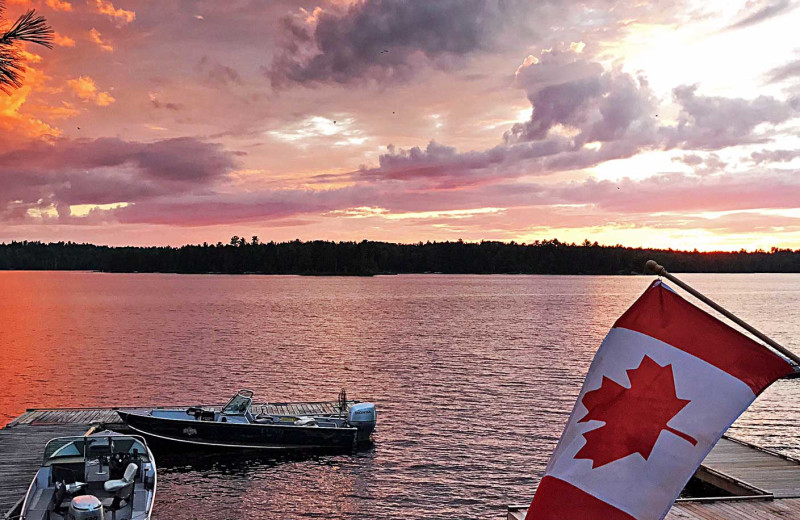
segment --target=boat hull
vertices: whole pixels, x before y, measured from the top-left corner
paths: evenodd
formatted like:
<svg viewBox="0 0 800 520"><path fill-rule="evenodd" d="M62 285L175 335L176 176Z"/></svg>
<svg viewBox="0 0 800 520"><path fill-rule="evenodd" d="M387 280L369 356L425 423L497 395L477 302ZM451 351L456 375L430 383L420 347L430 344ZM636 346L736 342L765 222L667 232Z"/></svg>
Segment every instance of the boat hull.
<svg viewBox="0 0 800 520"><path fill-rule="evenodd" d="M333 428L267 424L241 424L210 421L167 419L142 414L118 411L121 418L132 430L146 436L195 446L199 445L220 448L229 448L279 450L346 449L353 449L356 445L358 431L354 428Z"/></svg>

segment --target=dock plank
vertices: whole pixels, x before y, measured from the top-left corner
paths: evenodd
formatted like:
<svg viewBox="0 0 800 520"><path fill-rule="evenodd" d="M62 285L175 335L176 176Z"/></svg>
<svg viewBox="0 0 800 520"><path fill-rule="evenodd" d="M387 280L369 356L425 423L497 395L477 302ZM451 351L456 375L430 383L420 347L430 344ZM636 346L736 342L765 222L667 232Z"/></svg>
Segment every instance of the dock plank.
<svg viewBox="0 0 800 520"><path fill-rule="evenodd" d="M774 496L774 500L759 499L751 500L722 499L699 501L678 501L666 516L666 520L767 520L779 518L791 519L800 518L800 461L729 437L723 437L714 447L703 462L702 466L768 492ZM508 520L525 520L526 506L510 506L507 515Z"/></svg>
<svg viewBox="0 0 800 520"><path fill-rule="evenodd" d="M791 519L800 517L800 499L782 499L770 501L766 500L760 501L735 502L721 501L706 503L680 503L675 505L667 516L666 520L689 519L707 520L712 519L743 520L754 520L782 518Z"/></svg>
<svg viewBox="0 0 800 520"><path fill-rule="evenodd" d="M800 498L800 462L753 446L743 442L725 437L720 440L703 462L703 466L722 473L733 476L756 487L769 491L777 498Z"/></svg>
<svg viewBox="0 0 800 520"><path fill-rule="evenodd" d="M40 466L45 446L50 439L65 436L83 435L87 430L87 426L80 424L62 424L42 426L34 426L26 424L18 424L13 426L0 429L0 513L4 513L24 495L33 477Z"/></svg>
<svg viewBox="0 0 800 520"><path fill-rule="evenodd" d="M800 518L800 499L780 499L776 500L727 501L723 500L712 502L684 502L676 503L667 515L664 520L761 520L790 519ZM509 509L506 520L525 520L526 508Z"/></svg>

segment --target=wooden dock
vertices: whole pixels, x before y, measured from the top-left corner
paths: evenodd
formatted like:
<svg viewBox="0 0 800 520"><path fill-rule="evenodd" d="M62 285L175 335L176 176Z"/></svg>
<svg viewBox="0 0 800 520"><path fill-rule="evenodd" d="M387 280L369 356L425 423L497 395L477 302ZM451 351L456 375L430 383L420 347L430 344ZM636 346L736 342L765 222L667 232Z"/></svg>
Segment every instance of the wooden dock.
<svg viewBox="0 0 800 520"><path fill-rule="evenodd" d="M793 519L800 518L800 461L760 447L729 437L723 437L712 450L693 477L733 495L723 496L679 499L666 517L667 520L740 520ZM507 520L524 520L528 504L521 506L508 506Z"/></svg>
<svg viewBox="0 0 800 520"><path fill-rule="evenodd" d="M92 428L109 429L126 433L126 428L117 414L116 410L131 411L166 407L120 407L118 408L82 408L30 409L12 421L0 430L0 519L16 518L21 502L33 477L41 464L45 445L50 439L58 437L84 435ZM269 403L261 405L254 404L251 409L253 413L262 413L292 415L320 415L340 413L339 402L307 402L305 403ZM206 409L219 411L222 406L202 406ZM196 405L171 406L168 408L187 408Z"/></svg>
<svg viewBox="0 0 800 520"><path fill-rule="evenodd" d="M680 499L667 516L667 520L741 520L783 518L800 518L800 461L735 439L724 437L712 450L695 476L735 496ZM125 432L125 427L116 414L116 410L143 410L136 407L120 408L30 409L0 430L0 515L8 511L3 518L13 519L33 476L40 466L44 446L53 437L83 435L93 426ZM254 406L254 412L301 415L339 414L338 402L322 402L317 403L272 403ZM526 506L509 506L507 519L512 520L524 520ZM204 408L220 410L220 406L204 406Z"/></svg>

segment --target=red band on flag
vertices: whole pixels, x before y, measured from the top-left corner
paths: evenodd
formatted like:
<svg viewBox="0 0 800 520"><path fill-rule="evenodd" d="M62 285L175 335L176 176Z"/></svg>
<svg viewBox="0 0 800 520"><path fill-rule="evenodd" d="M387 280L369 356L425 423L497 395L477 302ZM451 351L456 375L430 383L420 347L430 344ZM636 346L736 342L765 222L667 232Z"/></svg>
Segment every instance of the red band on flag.
<svg viewBox="0 0 800 520"><path fill-rule="evenodd" d="M757 396L773 381L794 372L790 364L758 343L688 302L675 293L667 289L660 282L655 282L617 321L614 326L627 329L641 333L680 349L726 372L747 384Z"/></svg>
<svg viewBox="0 0 800 520"><path fill-rule="evenodd" d="M589 494L577 487L563 480L549 476L545 476L540 483L526 515L526 520L636 520L634 517Z"/></svg>

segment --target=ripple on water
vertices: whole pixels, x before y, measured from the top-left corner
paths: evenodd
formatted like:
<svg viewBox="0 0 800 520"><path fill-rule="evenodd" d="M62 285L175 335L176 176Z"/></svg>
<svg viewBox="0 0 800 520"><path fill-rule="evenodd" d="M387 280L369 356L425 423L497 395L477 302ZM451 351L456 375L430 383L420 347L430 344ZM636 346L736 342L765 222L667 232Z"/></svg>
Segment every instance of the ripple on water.
<svg viewBox="0 0 800 520"><path fill-rule="evenodd" d="M506 504L528 501L566 421L592 357L611 324L647 286L646 277L474 276L398 276L367 279L239 276L119 275L88 273L0 273L4 296L0 301L0 338L4 359L0 367L0 423L30 407L219 402L240 386L251 388L264 400L330 400L345 386L350 397L374 400L381 411L373 447L354 456L329 455L294 458L214 457L159 452L159 494L153 520L202 520L302 518L376 519L501 518ZM800 275L687 275L685 279L796 351L800 351ZM800 457L800 386L797 381L782 381L770 387L732 427L733 435Z"/></svg>

